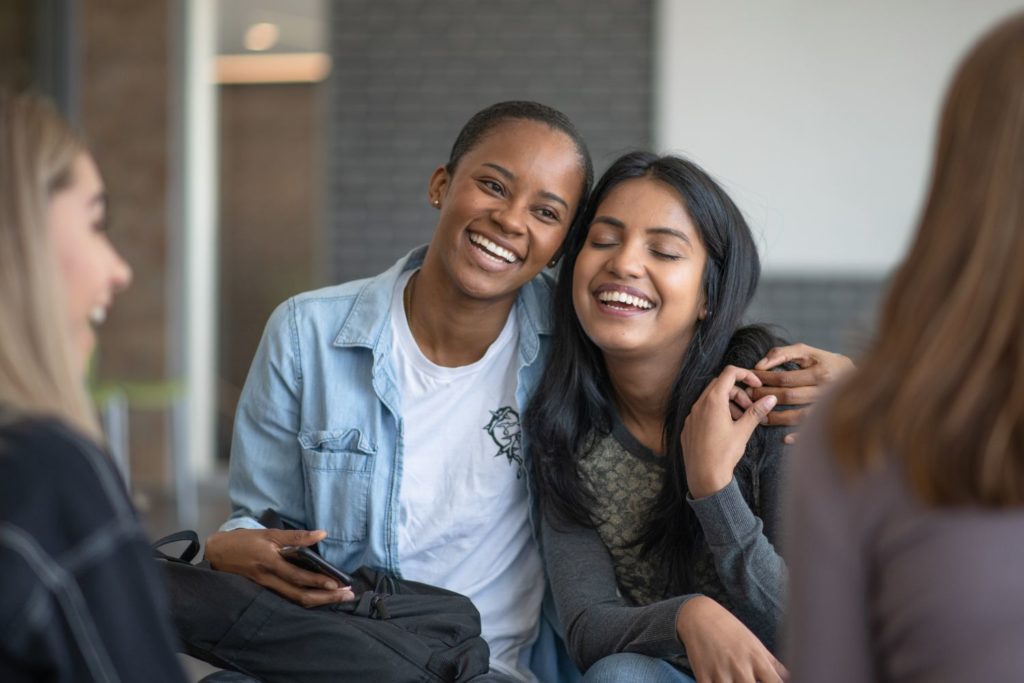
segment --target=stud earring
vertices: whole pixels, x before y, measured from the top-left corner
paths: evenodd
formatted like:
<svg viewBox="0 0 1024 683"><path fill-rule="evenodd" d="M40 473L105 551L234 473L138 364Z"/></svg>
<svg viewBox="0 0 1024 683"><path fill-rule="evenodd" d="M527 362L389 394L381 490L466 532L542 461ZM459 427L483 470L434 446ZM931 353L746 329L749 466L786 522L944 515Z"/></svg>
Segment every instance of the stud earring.
<svg viewBox="0 0 1024 683"><path fill-rule="evenodd" d="M440 200L436 198L434 200L433 198L432 205L435 207L440 207Z"/></svg>

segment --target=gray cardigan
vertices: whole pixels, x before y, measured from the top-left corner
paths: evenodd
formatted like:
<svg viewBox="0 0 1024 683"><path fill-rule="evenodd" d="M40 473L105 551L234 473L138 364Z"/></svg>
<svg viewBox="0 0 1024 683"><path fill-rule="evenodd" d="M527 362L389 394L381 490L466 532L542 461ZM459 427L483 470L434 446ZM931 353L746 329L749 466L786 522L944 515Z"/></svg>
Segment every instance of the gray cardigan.
<svg viewBox="0 0 1024 683"><path fill-rule="evenodd" d="M718 586L692 585L682 595L664 595L660 600L647 604L634 604L623 596L617 581L613 559L597 530L547 515L542 528L544 558L569 649L575 661L584 671L603 657L620 652L633 652L661 658L685 658L685 650L675 631L676 613L687 600L710 589L724 590L735 614L773 650L784 601L785 565L774 546L778 527L782 432L779 428L759 428L760 437L750 443L760 442L763 452L754 455L765 460L757 476L740 472L725 489L703 499L689 501L703 529L705 543L713 560ZM631 456L645 458L642 447L618 424L612 435ZM761 512L764 520L755 515L755 508ZM750 501L740 490L746 487Z"/></svg>

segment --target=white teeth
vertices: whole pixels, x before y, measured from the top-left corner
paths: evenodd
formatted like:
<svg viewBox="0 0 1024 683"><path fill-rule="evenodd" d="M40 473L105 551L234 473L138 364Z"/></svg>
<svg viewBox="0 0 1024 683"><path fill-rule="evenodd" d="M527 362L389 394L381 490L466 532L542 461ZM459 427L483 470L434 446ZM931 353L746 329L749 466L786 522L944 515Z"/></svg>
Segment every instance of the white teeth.
<svg viewBox="0 0 1024 683"><path fill-rule="evenodd" d="M101 306L97 306L90 311L89 316L90 322L95 326L102 325L105 321L107 313L106 308Z"/></svg>
<svg viewBox="0 0 1024 683"><path fill-rule="evenodd" d="M600 301L608 303L610 302L623 303L636 308L645 309L650 309L654 306L651 302L643 298L638 297L619 291L607 290L598 293L597 297Z"/></svg>
<svg viewBox="0 0 1024 683"><path fill-rule="evenodd" d="M482 236L475 233L469 233L470 240L475 244L482 247L491 254L509 263L515 263L518 259L515 254Z"/></svg>

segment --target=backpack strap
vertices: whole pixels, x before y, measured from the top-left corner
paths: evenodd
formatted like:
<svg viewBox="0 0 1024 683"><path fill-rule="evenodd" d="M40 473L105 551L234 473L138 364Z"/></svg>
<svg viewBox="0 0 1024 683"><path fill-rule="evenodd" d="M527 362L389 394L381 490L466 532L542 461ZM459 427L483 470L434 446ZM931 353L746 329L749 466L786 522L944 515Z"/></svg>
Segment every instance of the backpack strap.
<svg viewBox="0 0 1024 683"><path fill-rule="evenodd" d="M184 530L167 535L154 542L151 546L156 558L178 563L190 564L193 559L198 555L201 547L197 533L193 530ZM181 553L176 556L166 554L161 549L166 545L187 541L188 545Z"/></svg>

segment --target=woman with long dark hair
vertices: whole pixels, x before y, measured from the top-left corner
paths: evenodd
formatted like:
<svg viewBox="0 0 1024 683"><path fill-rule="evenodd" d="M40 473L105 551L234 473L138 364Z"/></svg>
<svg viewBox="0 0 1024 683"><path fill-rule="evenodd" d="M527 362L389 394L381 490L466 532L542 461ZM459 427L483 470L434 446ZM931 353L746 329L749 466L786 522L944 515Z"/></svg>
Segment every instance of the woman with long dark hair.
<svg viewBox="0 0 1024 683"><path fill-rule="evenodd" d="M985 35L961 64L944 102L930 189L916 236L882 303L878 335L856 375L823 404L794 457L789 555L792 565L788 648L795 680L860 683L870 681L1013 681L1024 677L1024 543L1024 363L1024 77L1024 14L1017 15Z"/></svg>
<svg viewBox="0 0 1024 683"><path fill-rule="evenodd" d="M525 420L544 517L543 551L570 651L589 681L635 680L676 681L697 680L779 681L785 670L772 653L783 600L785 565L775 550L783 428L760 426L777 401L773 394L753 401L745 390L763 385L752 367L779 343L765 327L741 327L742 317L756 289L761 266L749 228L732 200L702 169L686 159L634 152L617 160L597 184L579 230L569 235L555 297L556 334L548 368ZM849 362L836 355L827 362L838 367Z"/></svg>

